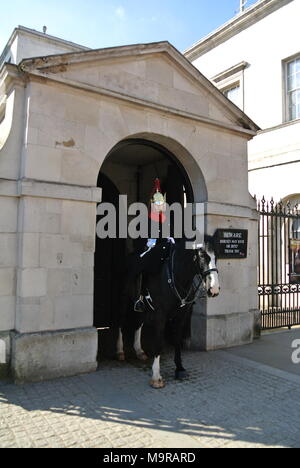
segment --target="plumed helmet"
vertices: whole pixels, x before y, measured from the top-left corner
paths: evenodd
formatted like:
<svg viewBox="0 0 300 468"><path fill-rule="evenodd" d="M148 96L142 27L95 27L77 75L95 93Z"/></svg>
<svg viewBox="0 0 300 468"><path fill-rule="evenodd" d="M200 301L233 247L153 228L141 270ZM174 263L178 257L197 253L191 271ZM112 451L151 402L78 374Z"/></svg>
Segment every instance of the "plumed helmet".
<svg viewBox="0 0 300 468"><path fill-rule="evenodd" d="M154 186L152 191L150 203L151 203L150 214L150 218L158 222L164 222L165 220L165 216L162 212L166 211L166 195L163 195L161 191L161 186L160 181L157 177L154 182Z"/></svg>

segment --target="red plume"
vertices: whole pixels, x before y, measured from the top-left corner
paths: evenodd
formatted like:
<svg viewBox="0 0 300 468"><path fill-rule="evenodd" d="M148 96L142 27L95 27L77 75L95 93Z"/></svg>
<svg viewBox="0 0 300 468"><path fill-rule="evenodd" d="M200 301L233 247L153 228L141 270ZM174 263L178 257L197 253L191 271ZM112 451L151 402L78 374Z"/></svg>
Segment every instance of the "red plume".
<svg viewBox="0 0 300 468"><path fill-rule="evenodd" d="M151 198L155 193L160 192L161 192L161 188L160 179L158 178L156 178L154 182L154 184L151 194Z"/></svg>
<svg viewBox="0 0 300 468"><path fill-rule="evenodd" d="M164 213L160 212L155 212L151 210L150 209L149 218L157 222L165 223L166 217ZM161 193L161 186L160 179L158 178L156 178L154 182L153 191L152 189L151 196L151 200L155 193Z"/></svg>

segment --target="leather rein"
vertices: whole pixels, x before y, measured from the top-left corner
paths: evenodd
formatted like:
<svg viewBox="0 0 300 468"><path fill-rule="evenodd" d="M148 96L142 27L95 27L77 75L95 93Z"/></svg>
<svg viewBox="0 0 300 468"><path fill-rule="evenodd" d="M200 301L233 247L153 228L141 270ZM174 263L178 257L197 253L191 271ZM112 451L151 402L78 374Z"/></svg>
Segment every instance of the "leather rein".
<svg viewBox="0 0 300 468"><path fill-rule="evenodd" d="M174 265L175 249L172 249L171 257L170 258L170 262L167 263L167 267L168 283L172 291L176 297L180 302L180 309L188 305L192 305L199 297L200 293L200 288L204 280L210 273L215 272L219 273L217 268L212 268L202 272L197 273L196 275L200 281L195 289L193 282L186 296L183 298L180 294L176 286L174 275ZM192 293L194 289L194 295L192 299L189 298ZM205 297L205 295L201 297Z"/></svg>

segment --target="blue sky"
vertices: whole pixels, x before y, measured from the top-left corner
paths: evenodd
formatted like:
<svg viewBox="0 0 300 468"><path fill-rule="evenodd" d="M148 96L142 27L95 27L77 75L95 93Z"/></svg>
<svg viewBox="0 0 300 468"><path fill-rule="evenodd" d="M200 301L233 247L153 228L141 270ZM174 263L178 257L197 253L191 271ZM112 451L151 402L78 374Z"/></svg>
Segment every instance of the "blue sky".
<svg viewBox="0 0 300 468"><path fill-rule="evenodd" d="M1 5L0 33L0 51L3 49L15 26L21 25L41 31L45 24L48 28L48 33L92 48L97 48L139 43L167 40L182 51L219 26L234 16L239 9L239 0L151 0L147 1L135 0L12 0ZM247 6L252 5L257 0L249 0Z"/></svg>

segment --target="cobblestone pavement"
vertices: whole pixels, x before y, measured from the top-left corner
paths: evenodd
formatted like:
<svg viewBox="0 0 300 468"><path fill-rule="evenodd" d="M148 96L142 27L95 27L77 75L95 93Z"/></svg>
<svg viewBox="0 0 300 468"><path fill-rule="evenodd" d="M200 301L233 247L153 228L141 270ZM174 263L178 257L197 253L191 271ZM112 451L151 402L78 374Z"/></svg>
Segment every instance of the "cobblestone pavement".
<svg viewBox="0 0 300 468"><path fill-rule="evenodd" d="M162 359L162 372L167 380L167 386L161 390L155 390L149 387L150 366L142 364L109 362L101 364L97 373L53 381L17 386L10 383L0 382L0 447L49 447L156 448L263 447L300 447L300 378L232 355L223 350L209 353L184 352L184 362L190 373L189 380L182 382L173 381L173 365L171 356L165 355Z"/></svg>

